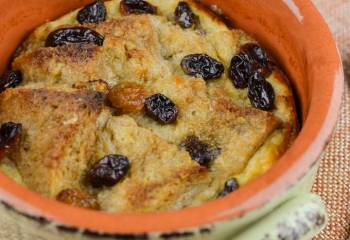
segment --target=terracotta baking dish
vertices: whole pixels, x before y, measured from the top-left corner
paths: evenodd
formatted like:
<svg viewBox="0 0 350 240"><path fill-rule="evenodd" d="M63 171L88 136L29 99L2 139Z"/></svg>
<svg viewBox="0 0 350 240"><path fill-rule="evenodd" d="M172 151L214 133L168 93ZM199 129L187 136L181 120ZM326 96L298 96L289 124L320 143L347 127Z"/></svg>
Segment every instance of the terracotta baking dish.
<svg viewBox="0 0 350 240"><path fill-rule="evenodd" d="M54 235L84 234L80 237L96 236L101 233L104 237L113 236L146 238L160 236L167 237L203 236L218 236L215 240L234 233L238 229L242 230L246 224L257 220L287 199L307 195L308 186L312 181L312 175L317 167L317 163L331 136L336 120L341 101L343 85L342 67L334 40L322 18L309 0L206 0L205 3L217 5L237 26L244 29L260 41L274 56L291 79L300 105L300 114L303 124L300 134L291 148L270 171L236 192L222 199L210 202L201 206L178 211L152 214L111 214L75 208L47 199L18 185L0 173L0 182L1 216L8 216L7 221L12 220L32 232L30 236L50 234L53 226L36 230L36 225L48 226L51 221L60 231ZM46 21L54 19L67 12L93 1L85 0L0 0L0 50L1 54L0 65L1 71L5 68L15 48L32 29Z"/></svg>

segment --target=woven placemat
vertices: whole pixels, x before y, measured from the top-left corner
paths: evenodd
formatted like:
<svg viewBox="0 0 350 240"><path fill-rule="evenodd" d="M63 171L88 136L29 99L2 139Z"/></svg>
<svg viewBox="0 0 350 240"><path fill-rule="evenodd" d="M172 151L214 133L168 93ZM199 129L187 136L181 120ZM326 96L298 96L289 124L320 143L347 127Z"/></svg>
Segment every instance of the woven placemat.
<svg viewBox="0 0 350 240"><path fill-rule="evenodd" d="M348 240L350 236L350 15L350 0L313 0L313 1L327 21L336 39L343 59L346 82L345 85L345 91L341 113L338 125L333 138L322 161L313 190L323 198L327 206L329 214L329 223L327 227L315 240Z"/></svg>

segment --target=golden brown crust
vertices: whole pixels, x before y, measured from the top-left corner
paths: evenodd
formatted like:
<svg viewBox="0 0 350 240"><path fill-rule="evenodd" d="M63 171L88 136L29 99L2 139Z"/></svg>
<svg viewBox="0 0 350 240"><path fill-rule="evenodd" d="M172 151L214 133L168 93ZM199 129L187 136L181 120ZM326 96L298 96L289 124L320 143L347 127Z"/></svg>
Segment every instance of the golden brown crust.
<svg viewBox="0 0 350 240"><path fill-rule="evenodd" d="M240 108L231 101L224 91L215 89L208 100L209 104L207 107L202 101L197 107L187 110L183 107L182 115L188 120L184 123L181 117L176 124L165 129L159 125L145 119L142 113L136 119L139 125L131 118L123 116L109 119L102 131L98 133L97 150L96 160L106 154L116 151L130 157L131 162L131 173L124 181L111 189L106 189L98 195L103 210L112 211L123 211L132 212L136 211L149 212L164 210L177 209L196 204L215 198L226 180L231 176L242 171L252 156L271 133L275 129L280 125L280 121L270 113L251 108ZM179 141L194 133L204 139L222 149L220 156L212 164L209 175L206 169L191 159L188 153L176 147L174 136L178 136ZM201 112L210 118L199 119L195 117L191 120L184 115L192 116L191 110ZM154 179L148 179L149 174L158 176ZM152 132L140 126L151 128ZM188 128L192 123L196 128ZM182 91L187 90L181 86Z"/></svg>
<svg viewBox="0 0 350 240"><path fill-rule="evenodd" d="M63 188L75 187L79 185L80 178L94 152L93 147L95 140L96 119L100 112L102 107L103 97L97 92L80 91L69 93L43 89L35 89L17 88L7 90L0 95L0 123L12 121L22 123L23 127L23 135L20 149L12 154L11 157L15 162L21 175L26 185L32 189L48 196L55 197L58 192ZM82 162L75 162L81 158Z"/></svg>
<svg viewBox="0 0 350 240"><path fill-rule="evenodd" d="M102 131L98 132L97 149L97 153L96 160L108 153L116 151L128 157L131 163L131 168L129 173L123 181L112 188L103 190L98 196L102 209L109 211L144 212L148 212L171 209L181 198L187 188L195 184L208 178L208 172L206 168L202 167L192 160L187 152L178 148L177 146L168 143L154 134L149 130L139 127L132 118L125 116L118 117L109 117ZM179 209L184 205L179 204Z"/></svg>
<svg viewBox="0 0 350 240"><path fill-rule="evenodd" d="M77 189L67 189L63 190L57 195L56 200L69 205L77 207L90 209L95 210L99 210L100 208L99 204L96 198L93 196L85 192L83 192Z"/></svg>
<svg viewBox="0 0 350 240"><path fill-rule="evenodd" d="M212 89L213 113L212 111L213 117L207 126L211 126L209 132L214 134L216 141L222 144L219 146L225 149L213 165L214 172L220 177L217 178L227 179L231 176L242 172L249 160L262 145L274 130L281 126L281 122L271 113L258 110L250 107L242 108L235 105L227 94L221 89Z"/></svg>
<svg viewBox="0 0 350 240"><path fill-rule="evenodd" d="M288 126L289 131L289 144L291 144L295 139L300 129L300 125L298 119L298 115L295 98L296 96L293 95L293 91L291 85L287 76L277 67L276 66L273 73L273 77L277 80L279 84L284 86L288 89L287 92L289 93L284 96L280 96L283 100L281 101L285 104L284 105L288 107L288 111L289 115L288 121L285 121Z"/></svg>
<svg viewBox="0 0 350 240"><path fill-rule="evenodd" d="M108 95L110 88L107 82L103 80L99 79L100 80L92 80L85 82L79 82L72 85L72 89L73 88L81 90L86 90L100 92Z"/></svg>

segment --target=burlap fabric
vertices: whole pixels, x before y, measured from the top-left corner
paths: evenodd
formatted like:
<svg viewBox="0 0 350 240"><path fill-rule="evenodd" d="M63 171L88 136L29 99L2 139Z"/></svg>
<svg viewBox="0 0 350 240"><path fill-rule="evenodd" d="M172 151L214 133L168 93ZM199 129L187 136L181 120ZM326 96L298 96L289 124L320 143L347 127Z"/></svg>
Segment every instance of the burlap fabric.
<svg viewBox="0 0 350 240"><path fill-rule="evenodd" d="M339 49L342 55L344 66L346 80L344 100L340 118L337 128L332 141L329 146L320 168L317 179L313 188L313 191L319 194L325 200L329 213L329 223L327 227L320 236L314 238L317 240L347 240L350 236L350 0L313 0L327 21L337 41Z"/></svg>

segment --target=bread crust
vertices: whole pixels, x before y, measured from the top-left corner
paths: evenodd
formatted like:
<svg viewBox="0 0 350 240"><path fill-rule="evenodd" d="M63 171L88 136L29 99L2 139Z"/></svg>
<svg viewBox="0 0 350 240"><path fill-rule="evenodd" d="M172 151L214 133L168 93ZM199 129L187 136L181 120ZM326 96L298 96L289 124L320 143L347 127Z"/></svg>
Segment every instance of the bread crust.
<svg viewBox="0 0 350 240"><path fill-rule="evenodd" d="M94 153L93 147L95 143L96 121L99 114L102 108L103 98L101 94L94 92L66 92L54 90L42 89L29 89L20 87L13 89L9 89L0 95L0 122L15 122L22 123L23 127L23 132L20 147L16 151L12 151L10 158L14 161L22 177L24 184L31 189L50 197L55 197L57 193L66 188L80 188L80 179L86 168L89 164Z"/></svg>

